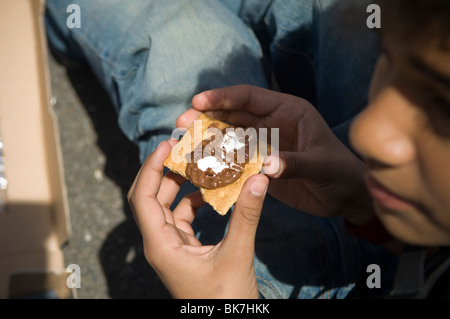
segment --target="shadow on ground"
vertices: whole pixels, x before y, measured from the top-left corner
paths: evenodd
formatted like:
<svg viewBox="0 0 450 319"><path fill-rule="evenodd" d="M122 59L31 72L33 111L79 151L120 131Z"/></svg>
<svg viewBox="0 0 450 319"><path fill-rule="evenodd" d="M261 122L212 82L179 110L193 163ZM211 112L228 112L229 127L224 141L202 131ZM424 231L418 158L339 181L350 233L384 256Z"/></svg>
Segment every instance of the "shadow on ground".
<svg viewBox="0 0 450 319"><path fill-rule="evenodd" d="M123 206L124 221L114 226L110 231L98 252L98 257L107 282L110 298L170 298L169 294L153 270L148 264L144 257L141 236L137 228L126 199L127 193L140 167L137 147L126 138L120 129L117 122L117 115L108 96L99 83L88 68L69 69L67 71L68 78L74 88L91 120L97 136L97 144L105 156L106 160L104 174L118 185L121 191Z"/></svg>

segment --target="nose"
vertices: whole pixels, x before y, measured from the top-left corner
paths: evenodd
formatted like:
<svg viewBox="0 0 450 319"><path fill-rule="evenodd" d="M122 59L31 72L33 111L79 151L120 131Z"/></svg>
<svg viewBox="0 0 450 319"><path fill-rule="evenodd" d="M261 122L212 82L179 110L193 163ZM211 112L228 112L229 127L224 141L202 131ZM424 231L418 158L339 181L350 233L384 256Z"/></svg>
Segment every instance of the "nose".
<svg viewBox="0 0 450 319"><path fill-rule="evenodd" d="M352 124L350 131L350 138L352 145L358 153L372 163L377 163L382 166L387 166L391 167L404 165L414 161L416 155L414 143L415 125L417 115L414 108L402 94L396 89L391 87L387 87L377 95L364 111L356 118Z"/></svg>

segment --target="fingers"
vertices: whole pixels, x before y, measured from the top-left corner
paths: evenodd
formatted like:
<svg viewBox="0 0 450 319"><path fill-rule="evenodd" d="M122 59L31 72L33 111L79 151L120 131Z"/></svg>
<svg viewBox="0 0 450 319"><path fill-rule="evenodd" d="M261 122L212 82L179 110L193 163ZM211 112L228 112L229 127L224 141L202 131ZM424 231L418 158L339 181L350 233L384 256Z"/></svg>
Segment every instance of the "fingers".
<svg viewBox="0 0 450 319"><path fill-rule="evenodd" d="M194 235L193 229L192 229L191 225L196 215L197 210L205 204L202 196L200 191L198 191L185 196L180 202L173 212L176 226L187 233Z"/></svg>
<svg viewBox="0 0 450 319"><path fill-rule="evenodd" d="M178 117L176 121L176 127L179 128L188 128L192 126L194 122L202 113L203 112L198 111L193 108L190 108Z"/></svg>
<svg viewBox="0 0 450 319"><path fill-rule="evenodd" d="M266 157L263 166L263 173L269 177L278 179L295 178L300 178L304 179L313 178L315 174L327 168L326 165L327 162L322 155L318 154L314 151L307 151L303 152L280 152Z"/></svg>
<svg viewBox="0 0 450 319"><path fill-rule="evenodd" d="M240 85L210 90L198 94L192 99L193 108L188 110L178 117L175 125L179 128L189 128L200 115L200 114L205 113L217 119L237 125L247 127L257 127L261 115L268 115L276 110L282 104L288 100L291 96L262 88L248 85Z"/></svg>
<svg viewBox="0 0 450 319"><path fill-rule="evenodd" d="M272 154L268 156L264 159L263 166L261 172L263 174L269 177L274 178L279 178L283 168L282 167L283 163L281 163L279 151L277 154L272 153Z"/></svg>
<svg viewBox="0 0 450 319"><path fill-rule="evenodd" d="M162 180L159 193L158 192L157 198L161 205L165 208L169 209L173 202L181 186L186 180L184 177L169 170Z"/></svg>
<svg viewBox="0 0 450 319"><path fill-rule="evenodd" d="M161 184L164 167L163 164L164 160L169 156L171 150L171 146L169 142L163 141L153 153L147 158L135 180L128 194L128 200L139 228L144 235L153 228L162 226L166 223L165 216L160 204L157 199L157 195L159 191Z"/></svg>
<svg viewBox="0 0 450 319"><path fill-rule="evenodd" d="M192 102L194 109L204 112L206 111L229 110L242 110L257 115L265 115L269 114L278 108L288 97L288 95L276 92L258 87L246 85L240 85L238 86L234 86L206 91L194 96Z"/></svg>
<svg viewBox="0 0 450 319"><path fill-rule="evenodd" d="M230 123L237 126L259 128L261 119L259 116L250 113L246 111L210 111L204 113L216 119L225 122ZM191 108L178 117L176 124L178 128L188 128L192 126L194 122L202 113L192 108Z"/></svg>
<svg viewBox="0 0 450 319"><path fill-rule="evenodd" d="M269 181L267 177L261 174L257 174L249 178L245 183L232 214L228 231L223 243L223 249L226 251L234 251L238 250L242 256L253 256L255 237L257 226L260 218L261 212Z"/></svg>

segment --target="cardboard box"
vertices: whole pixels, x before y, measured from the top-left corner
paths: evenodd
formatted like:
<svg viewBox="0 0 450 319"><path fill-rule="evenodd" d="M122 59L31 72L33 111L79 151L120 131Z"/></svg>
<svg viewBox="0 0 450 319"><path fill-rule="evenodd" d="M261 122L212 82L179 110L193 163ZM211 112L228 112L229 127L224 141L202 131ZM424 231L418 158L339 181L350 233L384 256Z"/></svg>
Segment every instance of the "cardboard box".
<svg viewBox="0 0 450 319"><path fill-rule="evenodd" d="M59 297L67 297L67 286L65 280L67 276L61 245L67 240L70 234L69 214L57 124L50 103L50 85L47 61L47 49L43 22L44 2L40 0L1 0L0 5L0 61L1 65L0 80L0 136L3 142L3 149L5 176L8 182L6 193L6 204L4 211L0 213L0 298L23 297L48 290L56 291Z"/></svg>

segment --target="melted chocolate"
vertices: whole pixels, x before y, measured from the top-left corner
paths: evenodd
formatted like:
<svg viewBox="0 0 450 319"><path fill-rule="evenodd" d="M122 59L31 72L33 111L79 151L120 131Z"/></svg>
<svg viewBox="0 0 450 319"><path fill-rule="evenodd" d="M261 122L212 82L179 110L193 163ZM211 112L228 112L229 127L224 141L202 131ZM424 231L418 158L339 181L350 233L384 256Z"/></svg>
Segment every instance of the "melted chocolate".
<svg viewBox="0 0 450 319"><path fill-rule="evenodd" d="M215 136L212 136L210 140L203 140L201 144L189 155L191 159L186 168L186 175L193 184L204 189L214 189L228 185L233 183L240 178L244 170L245 165L249 162L249 143L248 138L245 138L245 143L239 139L239 143L244 143L245 151L245 160L242 164L238 162L238 156L239 152L236 148L232 150L234 154L228 154L224 146L215 141ZM208 158L209 160L213 160L220 168L215 170L210 167L204 170L198 167L199 161L203 159L204 157L212 156L216 158ZM226 129L222 129L222 138L227 134ZM220 149L221 149L221 152L215 152ZM214 124L209 127L215 127Z"/></svg>

